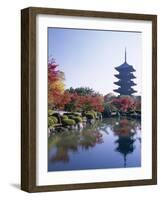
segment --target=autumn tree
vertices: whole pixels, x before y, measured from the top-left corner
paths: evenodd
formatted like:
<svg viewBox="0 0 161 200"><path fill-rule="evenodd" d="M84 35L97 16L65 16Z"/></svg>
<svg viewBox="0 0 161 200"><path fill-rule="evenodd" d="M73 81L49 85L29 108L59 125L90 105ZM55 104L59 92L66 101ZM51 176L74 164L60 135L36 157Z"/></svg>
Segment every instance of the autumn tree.
<svg viewBox="0 0 161 200"><path fill-rule="evenodd" d="M64 79L64 74L62 71L58 70L58 63L57 65L55 61L56 60L52 59L48 61L48 99L49 107L53 109L53 108L56 109L70 111L81 111L79 112L85 111L96 110L94 111L102 112L104 108L103 105L103 100L104 102L103 96L96 92L92 89L88 87L70 88L66 90L65 91L65 86L64 82L65 78Z"/></svg>
<svg viewBox="0 0 161 200"><path fill-rule="evenodd" d="M64 73L61 71L57 69L59 65L57 64L56 63L54 59L50 59L48 63L48 100L49 106L55 107L56 104L62 100L59 99L61 99L65 89L64 78Z"/></svg>
<svg viewBox="0 0 161 200"><path fill-rule="evenodd" d="M71 93L71 101L67 104L65 105L65 109L69 111L85 111L96 110L94 111L102 112L104 108L103 105L104 100L102 96L94 92L92 89L86 88L80 87L82 88L75 88L77 89L69 88L71 89L65 91L68 91L70 95Z"/></svg>
<svg viewBox="0 0 161 200"><path fill-rule="evenodd" d="M119 111L127 112L128 111L134 111L136 108L136 102L134 98L130 96L124 96L126 97L122 96L124 97L114 98L111 103L111 104L115 106Z"/></svg>

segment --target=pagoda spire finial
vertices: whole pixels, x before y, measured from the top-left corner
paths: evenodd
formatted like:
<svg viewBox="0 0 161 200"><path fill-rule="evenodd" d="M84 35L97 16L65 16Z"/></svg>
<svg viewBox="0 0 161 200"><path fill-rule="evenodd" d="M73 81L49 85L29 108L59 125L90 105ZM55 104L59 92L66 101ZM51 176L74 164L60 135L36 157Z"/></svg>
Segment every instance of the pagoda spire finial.
<svg viewBox="0 0 161 200"><path fill-rule="evenodd" d="M126 56L127 58L126 53L126 46L125 49L125 63L127 59Z"/></svg>
<svg viewBox="0 0 161 200"><path fill-rule="evenodd" d="M125 59L123 63L119 66L114 68L120 73L115 75L115 78L116 76L119 80L116 82L113 83L118 86L120 87L118 89L114 89L114 93L115 92L119 93L119 95L134 95L132 94L138 92L136 91L132 88L132 87L136 85L132 80L132 79L136 78L133 74L133 72L137 71L133 68L133 66L128 64L127 61L127 55L126 48L125 46L124 53L124 57L125 55L124 59ZM123 60L123 57L122 58Z"/></svg>

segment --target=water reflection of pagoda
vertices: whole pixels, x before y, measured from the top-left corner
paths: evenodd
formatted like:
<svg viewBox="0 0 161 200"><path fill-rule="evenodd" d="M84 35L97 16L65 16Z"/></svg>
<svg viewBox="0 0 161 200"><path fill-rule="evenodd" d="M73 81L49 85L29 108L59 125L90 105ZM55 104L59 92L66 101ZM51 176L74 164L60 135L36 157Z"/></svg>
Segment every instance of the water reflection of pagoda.
<svg viewBox="0 0 161 200"><path fill-rule="evenodd" d="M134 136L136 133L136 128L133 123L130 123L126 118L119 120L119 123L116 123L113 128L113 131L116 136L118 136L117 140L115 142L117 146L115 150L121 154L122 156L123 154L124 162L124 167L128 166L127 165L127 155L132 154L135 148L135 141Z"/></svg>
<svg viewBox="0 0 161 200"><path fill-rule="evenodd" d="M127 136L128 137L120 136L119 137L115 142L116 143L119 145L117 146L116 151L121 153L123 155L124 159L124 167L126 167L127 163L127 155L132 153L133 152L135 147L134 148L134 144L135 140L131 137Z"/></svg>
<svg viewBox="0 0 161 200"><path fill-rule="evenodd" d="M120 94L121 95L133 95L131 94L138 92L136 91L131 87L137 85L131 80L136 78L133 74L133 72L137 71L133 68L133 66L128 64L126 60L126 48L125 51L125 62L121 65L117 67L114 68L120 73L115 75L115 78L116 76L119 80L116 82L113 83L119 86L119 88L114 90L116 92Z"/></svg>

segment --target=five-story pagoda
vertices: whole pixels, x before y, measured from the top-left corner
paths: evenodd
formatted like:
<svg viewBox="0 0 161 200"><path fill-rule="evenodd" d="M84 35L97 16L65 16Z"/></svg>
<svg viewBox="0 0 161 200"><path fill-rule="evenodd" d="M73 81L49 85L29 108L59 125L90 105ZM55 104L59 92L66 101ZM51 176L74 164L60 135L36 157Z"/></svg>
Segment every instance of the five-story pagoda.
<svg viewBox="0 0 161 200"><path fill-rule="evenodd" d="M126 60L126 48L125 51L125 62L121 65L117 67L114 68L120 73L115 75L115 78L116 76L119 80L116 82L113 83L119 86L119 88L114 90L114 92L120 93L118 94L120 95L133 95L131 94L138 92L131 87L137 85L131 80L136 78L133 74L133 72L137 71L133 68L133 66L128 64Z"/></svg>

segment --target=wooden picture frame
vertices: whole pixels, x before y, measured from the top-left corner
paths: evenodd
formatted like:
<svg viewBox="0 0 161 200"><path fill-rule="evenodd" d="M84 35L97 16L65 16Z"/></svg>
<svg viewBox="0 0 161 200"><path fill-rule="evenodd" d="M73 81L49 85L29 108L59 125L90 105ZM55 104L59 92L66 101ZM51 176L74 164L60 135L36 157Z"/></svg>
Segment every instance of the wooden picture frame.
<svg viewBox="0 0 161 200"><path fill-rule="evenodd" d="M99 188L118 187L129 186L148 185L152 185L157 184L157 16L155 15L140 14L124 13L104 12L94 11L72 10L59 9L49 8L42 8L30 7L22 10L21 13L21 189L28 192L42 192L51 191L66 190L89 189ZM44 185L38 186L36 183L36 176L37 172L36 165L36 139L37 141L36 132L36 98L37 100L36 91L36 72L37 74L36 65L36 23L36 17L39 15L43 15L50 16L55 15L59 16L82 17L88 17L96 19L98 18L103 20L108 19L118 19L135 20L148 21L152 23L152 131L152 176L150 179L130 180L115 181L84 183L68 184Z"/></svg>

